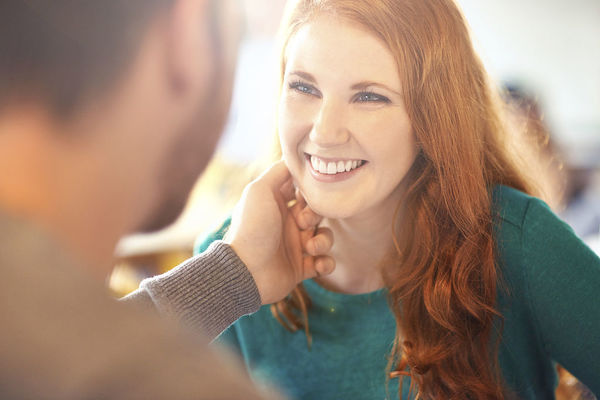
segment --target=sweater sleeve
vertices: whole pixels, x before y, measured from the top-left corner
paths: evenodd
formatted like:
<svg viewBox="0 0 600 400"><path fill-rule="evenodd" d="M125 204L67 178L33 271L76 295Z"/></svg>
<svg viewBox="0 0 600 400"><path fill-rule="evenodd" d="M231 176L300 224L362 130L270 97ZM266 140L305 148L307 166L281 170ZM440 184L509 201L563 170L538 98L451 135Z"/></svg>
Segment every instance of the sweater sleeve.
<svg viewBox="0 0 600 400"><path fill-rule="evenodd" d="M127 302L136 303L145 308L155 307L159 313L197 329L205 331L211 339L215 337L241 316L255 312L260 308L261 302L260 295L251 274L230 246L220 241L214 241L206 251L184 262L167 273L142 281L138 290L122 299Z"/></svg>
<svg viewBox="0 0 600 400"><path fill-rule="evenodd" d="M523 265L529 302L544 348L548 355L562 365L593 391L596 395L600 395L600 301L597 295L600 288L600 258L579 239L568 225L563 222L540 200L530 199L523 223L522 239Z"/></svg>

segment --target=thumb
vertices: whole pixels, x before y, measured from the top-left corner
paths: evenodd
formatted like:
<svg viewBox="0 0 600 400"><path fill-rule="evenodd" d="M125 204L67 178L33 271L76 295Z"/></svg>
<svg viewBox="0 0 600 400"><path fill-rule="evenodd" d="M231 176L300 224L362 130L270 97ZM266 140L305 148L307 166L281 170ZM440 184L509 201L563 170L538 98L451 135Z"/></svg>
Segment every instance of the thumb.
<svg viewBox="0 0 600 400"><path fill-rule="evenodd" d="M273 190L281 188L286 182L290 177L290 173L284 161L280 160L273 164L255 180L259 182L268 186Z"/></svg>

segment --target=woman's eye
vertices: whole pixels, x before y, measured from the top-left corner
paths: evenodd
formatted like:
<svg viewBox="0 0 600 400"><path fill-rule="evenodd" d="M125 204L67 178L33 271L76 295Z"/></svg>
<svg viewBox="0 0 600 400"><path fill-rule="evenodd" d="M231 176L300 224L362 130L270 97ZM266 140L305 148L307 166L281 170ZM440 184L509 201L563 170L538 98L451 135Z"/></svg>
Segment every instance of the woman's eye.
<svg viewBox="0 0 600 400"><path fill-rule="evenodd" d="M361 92L363 93L358 93L356 96L356 101L359 102L374 102L389 103L390 101L387 97L370 92Z"/></svg>
<svg viewBox="0 0 600 400"><path fill-rule="evenodd" d="M298 81L294 82L289 83L289 88L297 91L304 94L314 95L318 95L318 91L312 86L308 84Z"/></svg>

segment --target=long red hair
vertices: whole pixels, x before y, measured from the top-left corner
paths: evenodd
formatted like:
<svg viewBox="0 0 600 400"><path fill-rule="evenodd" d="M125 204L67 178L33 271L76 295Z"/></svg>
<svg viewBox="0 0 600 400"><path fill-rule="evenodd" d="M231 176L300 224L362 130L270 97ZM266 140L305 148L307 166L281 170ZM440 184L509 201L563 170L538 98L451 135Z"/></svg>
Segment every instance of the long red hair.
<svg viewBox="0 0 600 400"><path fill-rule="evenodd" d="M389 294L389 303L397 322L395 345L390 358L390 377L409 375L412 383L422 399L505 399L508 393L502 382L497 353L500 333L493 329L493 322L502 320L495 306L501 278L496 265L496 249L493 234L494 218L490 192L494 185L503 184L531 194L540 195L531 176L525 175L525 158L519 156L515 132L506 125L500 100L473 48L467 24L458 6L451 0L296 0L290 5L282 26L281 80L285 69L285 48L291 37L304 25L323 13L363 26L384 42L397 60L398 70L403 83L404 99L420 152L406 179L408 188L398 210L403 210L402 224L393 223L395 254L386 264L384 277ZM311 303L300 286L286 299L272 306L273 314L289 329L308 328L307 308Z"/></svg>

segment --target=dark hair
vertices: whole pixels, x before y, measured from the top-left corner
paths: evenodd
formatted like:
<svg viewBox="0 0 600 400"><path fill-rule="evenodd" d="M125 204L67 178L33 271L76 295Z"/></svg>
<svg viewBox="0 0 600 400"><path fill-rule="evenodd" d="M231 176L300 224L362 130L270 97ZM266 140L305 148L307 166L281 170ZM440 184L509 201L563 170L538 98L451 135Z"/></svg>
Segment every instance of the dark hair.
<svg viewBox="0 0 600 400"><path fill-rule="evenodd" d="M170 4L172 0L2 0L0 4L0 110L10 102L33 100L45 102L57 116L67 117L86 99L107 90L117 79L130 61L150 19L160 10Z"/></svg>

